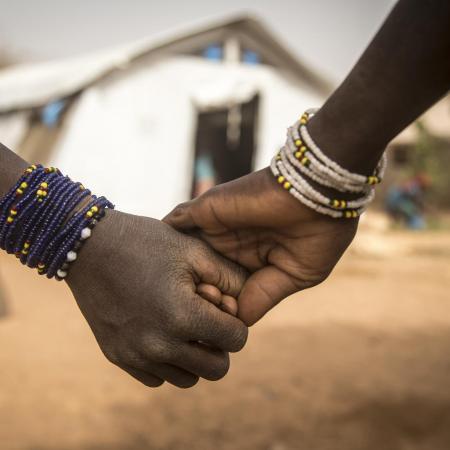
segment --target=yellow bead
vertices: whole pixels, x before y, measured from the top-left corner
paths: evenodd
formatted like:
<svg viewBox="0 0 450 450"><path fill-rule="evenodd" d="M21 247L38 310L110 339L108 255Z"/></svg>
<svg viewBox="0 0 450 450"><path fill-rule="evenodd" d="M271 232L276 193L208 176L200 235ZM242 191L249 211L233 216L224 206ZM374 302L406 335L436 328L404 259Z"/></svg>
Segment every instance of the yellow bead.
<svg viewBox="0 0 450 450"><path fill-rule="evenodd" d="M283 184L283 186L286 190L290 189L291 185L291 183L287 181Z"/></svg>
<svg viewBox="0 0 450 450"><path fill-rule="evenodd" d="M342 200L340 203L340 207L343 208L347 207L346 206L346 201Z"/></svg>
<svg viewBox="0 0 450 450"><path fill-rule="evenodd" d="M305 157L301 160L301 164L304 165L306 165L308 162L309 161L307 157Z"/></svg>
<svg viewBox="0 0 450 450"><path fill-rule="evenodd" d="M92 212L97 213L98 211L98 207L97 206L93 206L91 209Z"/></svg>
<svg viewBox="0 0 450 450"><path fill-rule="evenodd" d="M295 156L298 160L302 155L302 152L298 151L296 153L295 151Z"/></svg>
<svg viewBox="0 0 450 450"><path fill-rule="evenodd" d="M298 138L295 142L295 144L298 148L299 147L302 145L302 141L299 139Z"/></svg>
<svg viewBox="0 0 450 450"><path fill-rule="evenodd" d="M355 219L358 215L357 211L352 211L352 215Z"/></svg>
<svg viewBox="0 0 450 450"><path fill-rule="evenodd" d="M43 191L39 189L39 191L38 189L36 193L37 195L38 196L42 196Z"/></svg>
<svg viewBox="0 0 450 450"><path fill-rule="evenodd" d="M32 165L31 167L34 171L35 169L36 171L37 167L36 165Z"/></svg>
<svg viewBox="0 0 450 450"><path fill-rule="evenodd" d="M43 200L44 199L40 198L39 197L38 202L43 202Z"/></svg>
<svg viewBox="0 0 450 450"><path fill-rule="evenodd" d="M28 243L24 243L24 249L28 249L30 246L30 244Z"/></svg>
<svg viewBox="0 0 450 450"><path fill-rule="evenodd" d="M87 217L93 217L93 215L92 211L88 211L86 214Z"/></svg>
<svg viewBox="0 0 450 450"><path fill-rule="evenodd" d="M13 216L17 215L17 211L13 209L10 210L10 215Z"/></svg>
<svg viewBox="0 0 450 450"><path fill-rule="evenodd" d="M22 182L20 186L22 189L26 189L28 186L29 185L25 182Z"/></svg>
<svg viewBox="0 0 450 450"><path fill-rule="evenodd" d="M339 205L339 201L337 200L333 200L332 206L333 204L334 207L338 207Z"/></svg>
<svg viewBox="0 0 450 450"><path fill-rule="evenodd" d="M42 191L42 196L45 196L43 197L47 196L47 191Z"/></svg>
<svg viewBox="0 0 450 450"><path fill-rule="evenodd" d="M284 176L282 176L280 175L277 180L278 182L278 183L282 184L285 180Z"/></svg>
<svg viewBox="0 0 450 450"><path fill-rule="evenodd" d="M301 124L304 125L307 123L307 120L302 118L300 121Z"/></svg>
<svg viewBox="0 0 450 450"><path fill-rule="evenodd" d="M24 249L24 251L23 249L21 253L24 255L27 255L28 253L28 251Z"/></svg>
<svg viewBox="0 0 450 450"><path fill-rule="evenodd" d="M8 217L7 219L7 223L12 223L14 220L14 218L12 217Z"/></svg>
<svg viewBox="0 0 450 450"><path fill-rule="evenodd" d="M43 188L46 189L48 187L48 183L44 182L43 182L39 185Z"/></svg>
<svg viewBox="0 0 450 450"><path fill-rule="evenodd" d="M345 217L347 218L351 218L351 214L352 215L350 211L346 211L345 213Z"/></svg>
<svg viewBox="0 0 450 450"><path fill-rule="evenodd" d="M40 269L44 269L45 268L45 264L38 264L37 268L38 267Z"/></svg>
<svg viewBox="0 0 450 450"><path fill-rule="evenodd" d="M300 146L300 151L303 152L304 152L308 149L307 148L306 146L302 146L301 148Z"/></svg>
<svg viewBox="0 0 450 450"><path fill-rule="evenodd" d="M24 194L23 193L23 190L19 188L19 189L16 190L16 193L20 195Z"/></svg>

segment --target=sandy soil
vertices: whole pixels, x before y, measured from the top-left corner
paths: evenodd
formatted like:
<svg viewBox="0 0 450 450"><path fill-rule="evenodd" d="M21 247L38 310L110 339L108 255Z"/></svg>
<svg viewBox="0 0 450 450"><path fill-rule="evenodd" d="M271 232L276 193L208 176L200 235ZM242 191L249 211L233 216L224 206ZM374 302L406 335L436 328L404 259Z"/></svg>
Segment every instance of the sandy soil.
<svg viewBox="0 0 450 450"><path fill-rule="evenodd" d="M213 450L370 449L385 450L450 449L450 233L412 233L363 230L356 243L328 281L319 287L292 297L253 329L246 349L232 358L232 368L227 378L217 383L202 382L192 390L182 391L169 386L154 390L146 389L111 365L103 358L67 289L61 284L46 282L19 266L13 258L0 255L0 282L8 301L9 315L0 320L0 446L1 450L105 450L178 449Z"/></svg>

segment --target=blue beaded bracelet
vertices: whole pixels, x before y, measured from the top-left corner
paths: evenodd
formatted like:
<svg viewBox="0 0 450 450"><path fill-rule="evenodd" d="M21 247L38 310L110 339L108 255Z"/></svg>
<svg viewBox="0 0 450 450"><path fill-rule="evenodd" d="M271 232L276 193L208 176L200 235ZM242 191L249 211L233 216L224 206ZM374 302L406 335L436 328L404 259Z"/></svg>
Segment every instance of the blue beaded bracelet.
<svg viewBox="0 0 450 450"><path fill-rule="evenodd" d="M77 254L85 240L91 236L92 230L105 213L105 208L115 208L105 197L96 197L80 183L76 183L53 167L45 168L41 165L31 165L11 189L0 201L0 248L17 256L21 263L31 268L37 268L39 274L61 281L67 276L70 266L77 258Z"/></svg>

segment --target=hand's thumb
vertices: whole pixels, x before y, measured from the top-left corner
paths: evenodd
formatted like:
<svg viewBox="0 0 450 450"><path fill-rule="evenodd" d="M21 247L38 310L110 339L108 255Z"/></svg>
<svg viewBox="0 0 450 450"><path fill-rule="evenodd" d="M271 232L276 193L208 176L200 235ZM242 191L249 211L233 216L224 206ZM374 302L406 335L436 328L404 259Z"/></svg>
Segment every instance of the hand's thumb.
<svg viewBox="0 0 450 450"><path fill-rule="evenodd" d="M270 310L285 298L302 289L291 276L274 266L266 266L251 275L246 282L238 299L238 316L247 326L251 326L260 319Z"/></svg>
<svg viewBox="0 0 450 450"><path fill-rule="evenodd" d="M173 209L167 216L163 218L163 222L168 224L174 228L178 230L188 230L196 227L197 225L194 220L192 212L193 206L196 200L193 200L180 204Z"/></svg>
<svg viewBox="0 0 450 450"><path fill-rule="evenodd" d="M200 251L191 253L191 263L194 268L200 283L208 284L214 286L221 291L222 294L231 296L237 299L241 292L248 275L245 269L218 254L205 243L204 248Z"/></svg>

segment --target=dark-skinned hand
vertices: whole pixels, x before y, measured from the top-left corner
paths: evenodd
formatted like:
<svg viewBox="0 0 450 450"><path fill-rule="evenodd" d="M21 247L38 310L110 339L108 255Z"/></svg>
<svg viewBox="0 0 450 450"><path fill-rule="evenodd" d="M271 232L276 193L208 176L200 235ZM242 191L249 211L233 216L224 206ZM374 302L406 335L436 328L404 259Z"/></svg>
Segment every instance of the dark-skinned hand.
<svg viewBox="0 0 450 450"><path fill-rule="evenodd" d="M233 313L233 298L238 296L245 280L245 272L216 253L205 243L192 237L181 234L162 222L147 218L134 216L115 211L108 211L81 252L67 279L69 285L105 356L112 362L146 385L156 387L165 381L182 388L194 386L200 377L210 380L220 379L227 373L229 366L229 352L239 351L245 344L248 330L242 321L221 310L218 305ZM213 302L220 303L222 294L223 305L214 304L201 297L197 291L197 285L201 294Z"/></svg>
<svg viewBox="0 0 450 450"><path fill-rule="evenodd" d="M196 199L178 206L163 220L177 229L186 232L197 233L218 252L248 269L251 273L238 299L238 316L248 325L252 325L279 302L291 294L316 285L325 280L355 235L358 220L337 220L319 214L304 206L278 185L267 168L228 183L217 186Z"/></svg>

